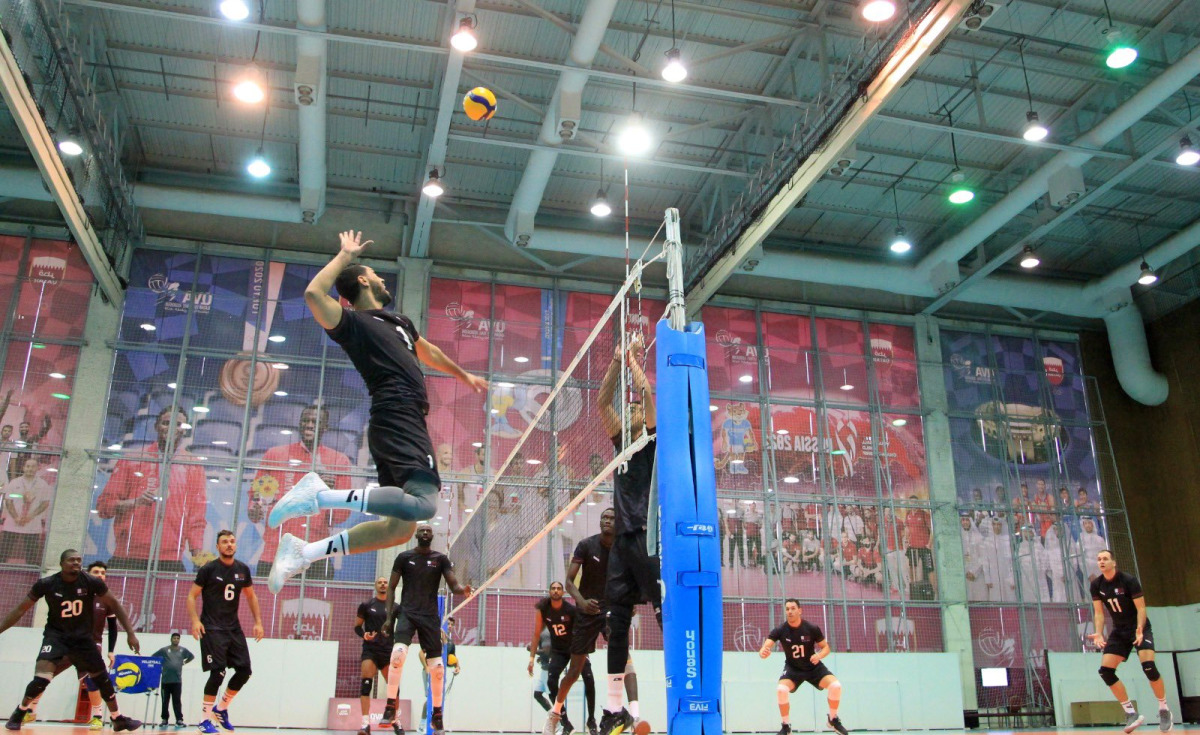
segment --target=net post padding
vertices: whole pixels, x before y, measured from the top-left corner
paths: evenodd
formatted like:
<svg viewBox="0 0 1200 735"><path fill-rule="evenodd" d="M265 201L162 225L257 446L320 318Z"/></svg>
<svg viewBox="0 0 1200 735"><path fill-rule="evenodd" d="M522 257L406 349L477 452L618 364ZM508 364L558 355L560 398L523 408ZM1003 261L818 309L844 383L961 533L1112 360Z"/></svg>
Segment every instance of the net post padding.
<svg viewBox="0 0 1200 735"><path fill-rule="evenodd" d="M518 561L557 527L618 467L643 448L655 436L644 434L615 457L571 500L550 520L542 530L527 541L513 556L473 589L471 594L451 610L451 615L457 613L514 566ZM472 517L478 515L477 511Z"/></svg>

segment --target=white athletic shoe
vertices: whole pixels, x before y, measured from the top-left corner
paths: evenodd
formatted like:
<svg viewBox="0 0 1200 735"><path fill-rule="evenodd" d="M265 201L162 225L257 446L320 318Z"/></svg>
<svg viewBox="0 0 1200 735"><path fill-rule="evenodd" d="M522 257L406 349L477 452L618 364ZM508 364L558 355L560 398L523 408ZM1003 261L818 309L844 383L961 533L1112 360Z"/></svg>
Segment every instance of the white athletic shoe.
<svg viewBox="0 0 1200 735"><path fill-rule="evenodd" d="M301 539L292 534L288 533L281 538L268 579L268 588L272 593L277 594L281 591L288 579L306 570L312 563L304 558L302 553L306 543Z"/></svg>
<svg viewBox="0 0 1200 735"><path fill-rule="evenodd" d="M316 472L309 472L297 481L293 488L276 502L268 515L268 526L272 528L279 527L283 522L292 518L310 516L318 512L317 494L321 491L330 489Z"/></svg>

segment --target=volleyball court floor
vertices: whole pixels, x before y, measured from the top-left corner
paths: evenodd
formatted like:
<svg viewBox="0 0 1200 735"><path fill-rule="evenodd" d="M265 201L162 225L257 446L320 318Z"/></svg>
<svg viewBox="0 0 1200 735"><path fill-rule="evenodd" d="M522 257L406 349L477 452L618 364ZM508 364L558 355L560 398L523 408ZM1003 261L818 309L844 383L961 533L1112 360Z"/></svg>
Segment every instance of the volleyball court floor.
<svg viewBox="0 0 1200 735"><path fill-rule="evenodd" d="M892 731L851 731L852 735L856 732L870 732L888 735L1007 735L1014 733L1077 733L1081 735L1125 735L1121 727L1081 727L1077 728L1054 728L1014 730L1010 729L920 730ZM19 731L31 735L61 735L90 732L85 724L53 723L39 722L26 725ZM151 735L155 733L183 733L190 735L197 732L194 725L181 728L170 727L161 729L154 725L144 727L137 732ZM285 731L290 735L329 735L333 733L353 735L352 731L339 731L316 729L289 728ZM238 727L236 732L248 734L278 732L279 728L264 728ZM1176 724L1171 733L1200 733L1200 725L1186 725ZM1144 725L1135 731L1135 735L1159 735L1158 727ZM459 731L447 728L448 735L495 735L495 733L481 733L477 731ZM372 735L392 735L389 731L373 728ZM511 735L533 735L533 730L514 731ZM727 731L733 733L746 731L733 726ZM405 735L422 735L416 731L408 730ZM111 729L107 728L101 732L105 735L111 735ZM798 735L804 735L805 730L793 730ZM821 733L832 732L827 730L813 731ZM775 735L773 731L762 735Z"/></svg>

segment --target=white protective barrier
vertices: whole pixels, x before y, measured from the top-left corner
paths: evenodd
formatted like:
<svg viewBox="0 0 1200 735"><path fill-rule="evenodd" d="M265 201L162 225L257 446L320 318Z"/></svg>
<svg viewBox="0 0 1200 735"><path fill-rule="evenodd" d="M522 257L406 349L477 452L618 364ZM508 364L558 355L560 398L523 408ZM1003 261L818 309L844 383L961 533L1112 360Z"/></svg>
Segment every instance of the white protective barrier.
<svg viewBox="0 0 1200 735"><path fill-rule="evenodd" d="M244 690L231 706L231 718L236 726L264 727L325 728L329 698L333 695L336 677L338 642L272 639L256 642L251 638L249 642L253 674ZM0 705L8 709L18 704L33 673L35 659L42 640L42 629L14 628L0 636ZM68 720L74 716L78 681L71 668L55 679L47 690L39 707L39 720ZM201 671L199 642L186 634L180 643L198 658L184 667L182 699L185 720L193 725L198 722L206 674ZM117 695L122 711L140 720L146 711L147 695ZM169 636L165 634L139 634L142 653L148 655L169 644ZM157 695L151 695L148 721L157 723L159 718ZM116 653L128 653L122 631Z"/></svg>
<svg viewBox="0 0 1200 735"><path fill-rule="evenodd" d="M959 663L956 654L934 653L870 654L834 654L825 661L843 684L843 704L839 713L850 730L893 730L962 729L963 721ZM526 673L529 656L523 648L459 646L456 652L463 669L446 699L446 728L461 731L541 732L545 715L532 698L532 681ZM766 662L754 653L726 652L724 666L725 732L775 732L779 726L775 688L784 659L777 650ZM639 683L641 716L660 732L666 722L662 651L634 651ZM791 699L794 731L823 731L826 709L824 694L805 684ZM404 670L400 695L420 707L424 700L420 673L410 660ZM591 657L598 688L597 720L606 694L605 652L601 650ZM572 721L579 727L583 686L579 681L572 689L568 706Z"/></svg>

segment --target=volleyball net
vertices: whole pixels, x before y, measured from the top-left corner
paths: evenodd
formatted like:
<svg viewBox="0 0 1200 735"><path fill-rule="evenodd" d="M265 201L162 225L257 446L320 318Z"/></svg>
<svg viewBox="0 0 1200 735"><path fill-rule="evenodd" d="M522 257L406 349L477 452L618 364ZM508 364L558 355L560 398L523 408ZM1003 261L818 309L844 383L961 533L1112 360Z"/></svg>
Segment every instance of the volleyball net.
<svg viewBox="0 0 1200 735"><path fill-rule="evenodd" d="M505 432L516 437L482 490L450 544L448 555L455 561L457 579L474 587L473 595L455 603L458 611L483 590L496 585L525 589L544 589L550 581L563 579L567 560L578 540L598 532L598 513L586 513L611 492L611 475L633 454L645 446L650 437L631 435L629 418L654 368L647 360L654 342L653 325L663 314L642 314L640 293L646 269L666 257L659 230L635 260L630 259L625 279L587 334L562 338L564 358L551 386L521 382L522 376L492 383L488 406L493 438ZM503 419L519 405L525 428L518 436Z"/></svg>

